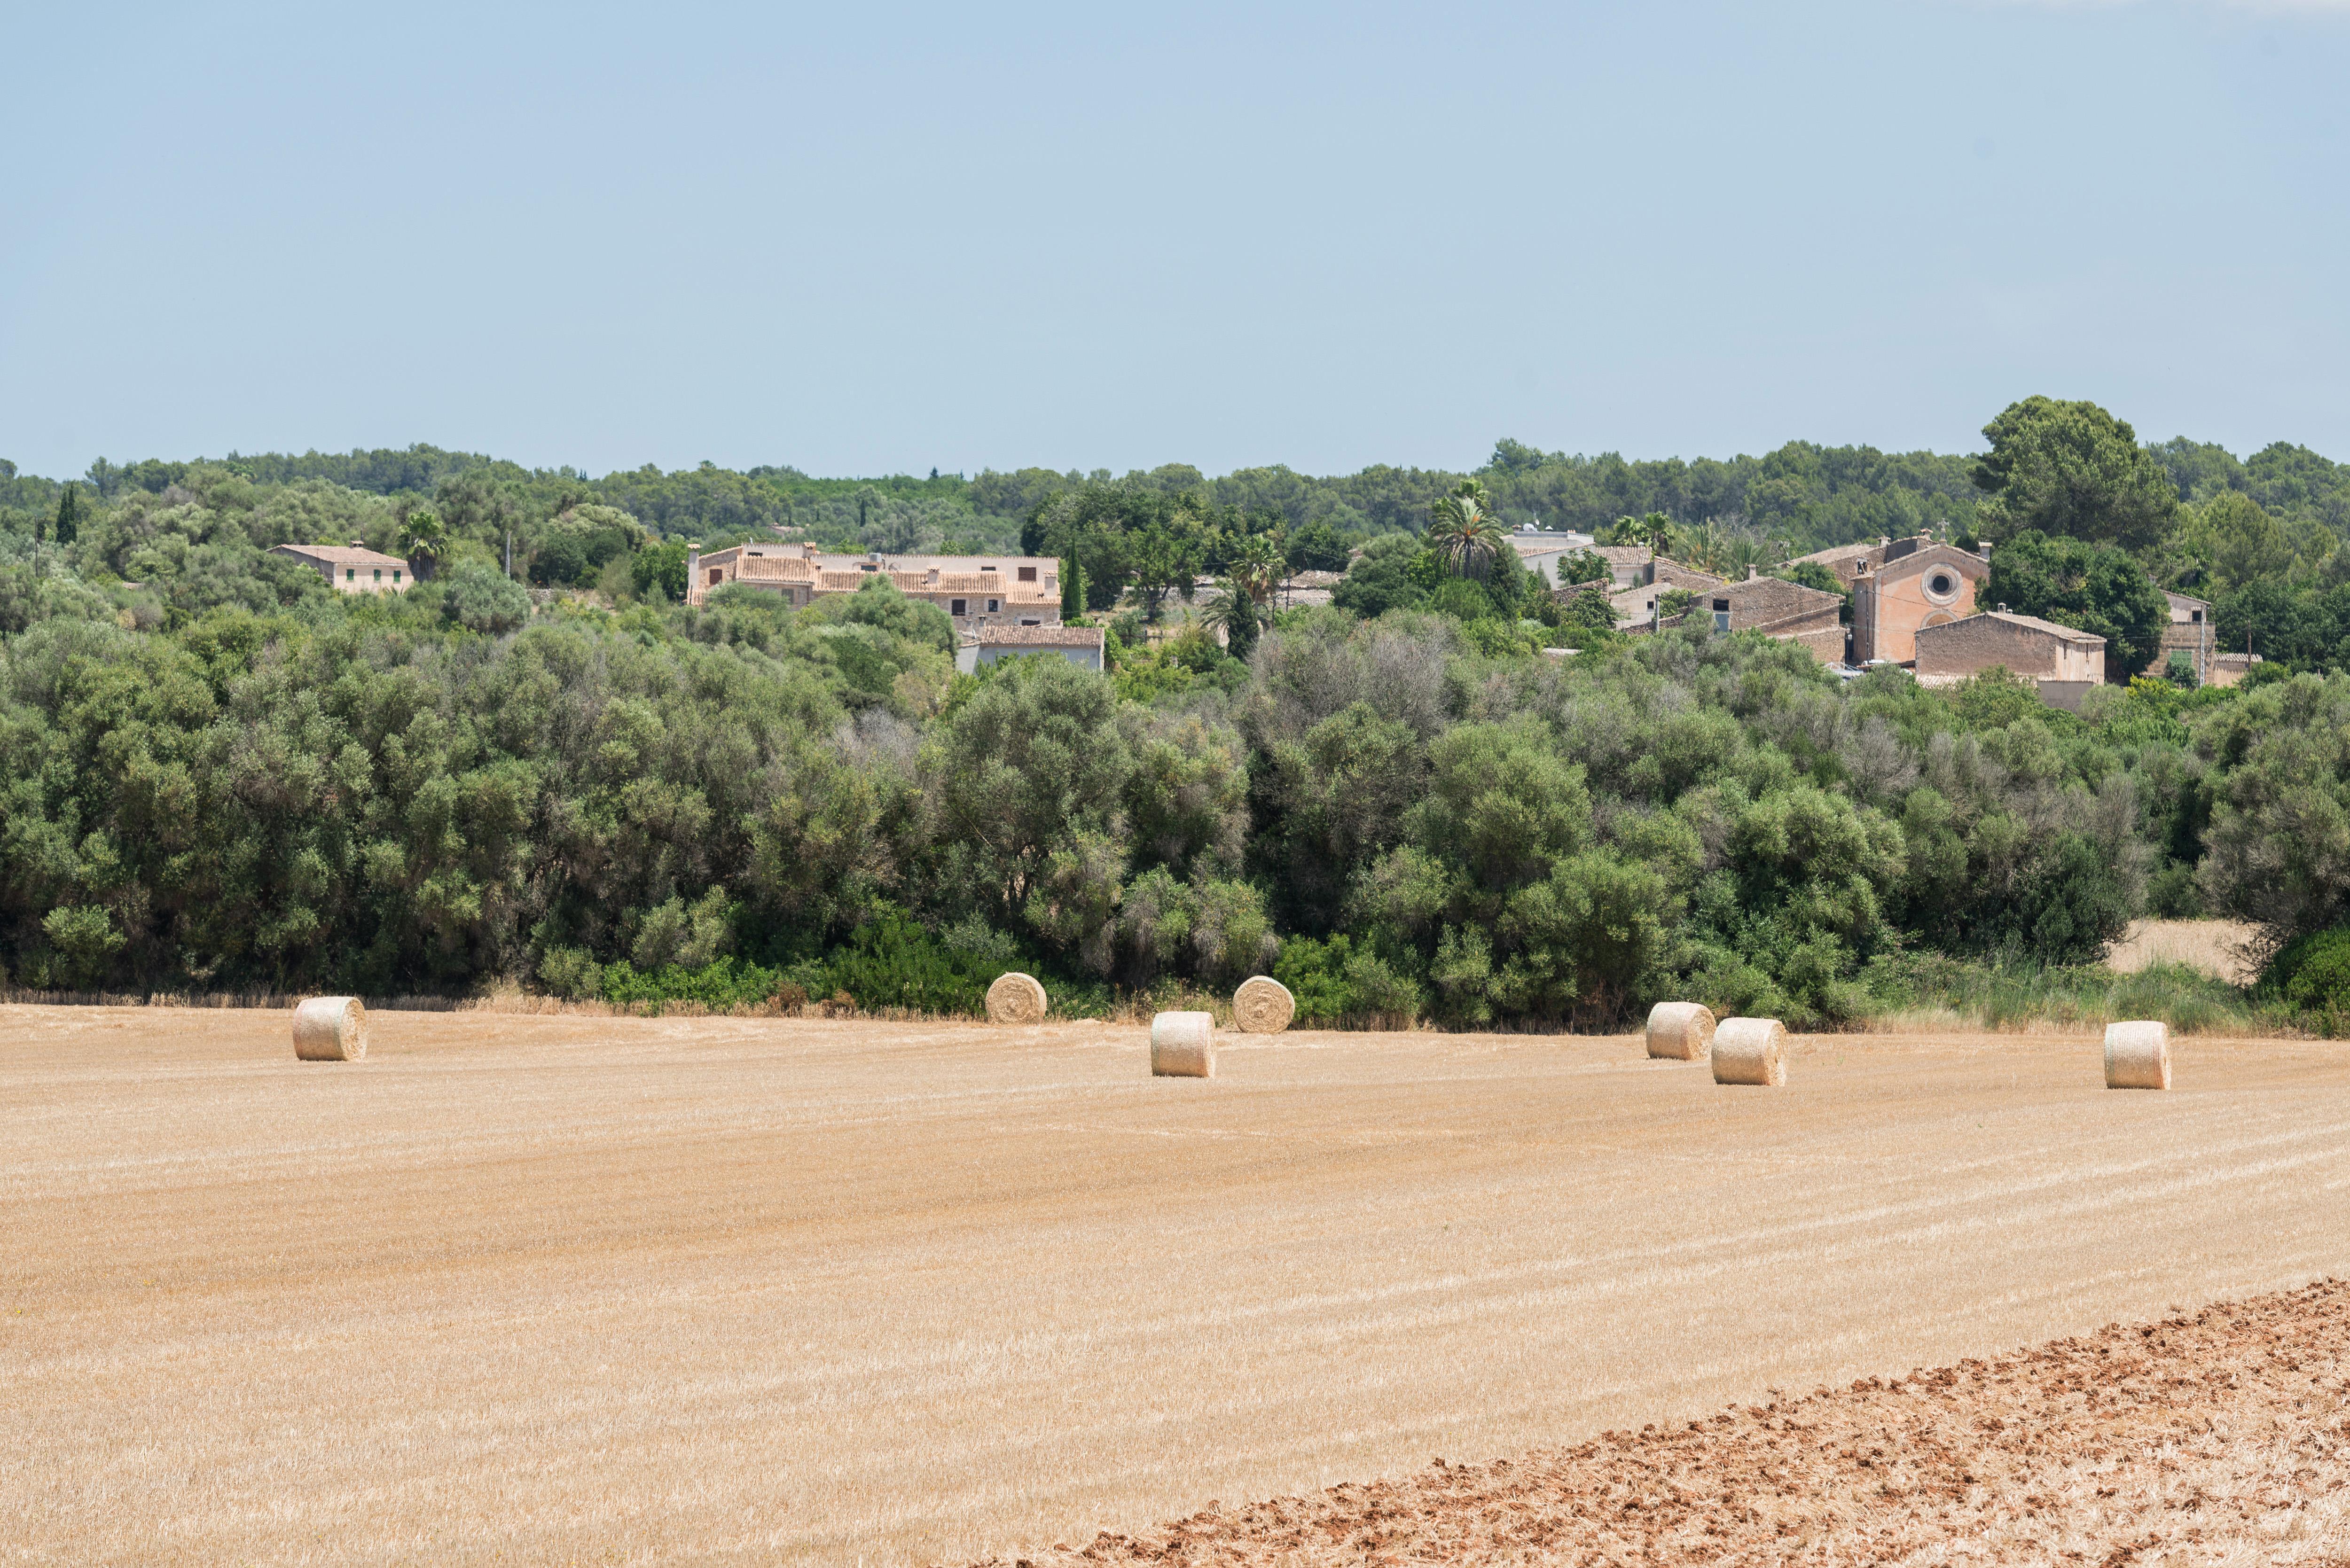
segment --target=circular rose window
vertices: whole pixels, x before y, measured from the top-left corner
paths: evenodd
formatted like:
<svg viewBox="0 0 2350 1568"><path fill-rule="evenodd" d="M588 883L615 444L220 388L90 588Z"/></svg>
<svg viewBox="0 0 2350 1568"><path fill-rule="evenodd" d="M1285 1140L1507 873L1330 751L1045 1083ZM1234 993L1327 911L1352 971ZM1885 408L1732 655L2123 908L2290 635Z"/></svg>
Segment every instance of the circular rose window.
<svg viewBox="0 0 2350 1568"><path fill-rule="evenodd" d="M1958 581L1953 574L1946 570L1938 569L1929 576L1926 583L1926 589L1930 597L1946 602L1955 597L1958 588Z"/></svg>

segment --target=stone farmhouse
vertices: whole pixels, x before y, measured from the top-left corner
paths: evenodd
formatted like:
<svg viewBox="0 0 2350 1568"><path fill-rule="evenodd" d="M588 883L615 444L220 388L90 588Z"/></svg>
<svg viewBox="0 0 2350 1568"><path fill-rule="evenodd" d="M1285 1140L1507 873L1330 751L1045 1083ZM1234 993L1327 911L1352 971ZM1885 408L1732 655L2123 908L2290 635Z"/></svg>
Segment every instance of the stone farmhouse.
<svg viewBox="0 0 2350 1568"><path fill-rule="evenodd" d="M2261 655L2242 650L2226 651L2218 648L2211 618L2211 602L2165 590L2170 618L2164 630L2158 664L2150 673L2160 674L2172 654L2184 651L2192 659L2198 684L2226 688L2241 683L2252 666L2263 661Z"/></svg>
<svg viewBox="0 0 2350 1568"><path fill-rule="evenodd" d="M1798 642L1823 663L1839 663L1846 652L1846 635L1842 621L1843 601L1840 596L1779 578L1763 576L1751 567L1748 578L1700 593L1699 613L1710 613L1717 631L1754 629L1778 639Z"/></svg>
<svg viewBox="0 0 2350 1568"><path fill-rule="evenodd" d="M2003 607L1917 630L1915 673L1921 685L1947 685L2000 666L2033 681L2044 701L2077 711L2086 692L2105 682L2106 639L2033 617L2012 613Z"/></svg>
<svg viewBox="0 0 2350 1568"><path fill-rule="evenodd" d="M1105 667L1105 631L1099 627L1024 625L988 625L961 639L956 668L966 673L975 673L978 668L1004 659L1032 655L1057 655L1082 669L1100 672Z"/></svg>
<svg viewBox="0 0 2350 1568"><path fill-rule="evenodd" d="M1658 618L1659 601L1663 594L1675 589L1699 593L1726 586L1729 579L1659 556L1645 564L1644 580L1630 587L1619 587L1609 595L1619 631L1648 626Z"/></svg>
<svg viewBox="0 0 2350 1568"><path fill-rule="evenodd" d="M1718 631L1758 630L1774 638L1799 643L1824 663L1838 663L1845 654L1845 632L1841 619L1844 602L1841 596L1762 575L1751 566L1746 579L1732 583L1661 557L1641 564L1649 581L1611 594L1610 602L1619 612L1618 629L1635 632L1685 624L1693 617L1710 617ZM1677 587L1696 594L1695 607L1669 617L1658 615L1658 596ZM1582 591L1599 592L1603 585L1592 584Z"/></svg>
<svg viewBox="0 0 2350 1568"><path fill-rule="evenodd" d="M866 582L883 576L909 597L935 604L952 618L959 632L971 633L991 626L1057 627L1060 623L1059 562L1050 557L986 556L901 556L829 555L805 544L743 544L706 554L689 555L687 603L701 606L714 590L730 583L776 593L795 607L803 607L822 595L858 592Z"/></svg>
<svg viewBox="0 0 2350 1568"><path fill-rule="evenodd" d="M273 547L269 553L289 556L319 572L339 593L389 592L403 593L414 585L412 572L406 559L368 548L355 540L348 546L284 545Z"/></svg>

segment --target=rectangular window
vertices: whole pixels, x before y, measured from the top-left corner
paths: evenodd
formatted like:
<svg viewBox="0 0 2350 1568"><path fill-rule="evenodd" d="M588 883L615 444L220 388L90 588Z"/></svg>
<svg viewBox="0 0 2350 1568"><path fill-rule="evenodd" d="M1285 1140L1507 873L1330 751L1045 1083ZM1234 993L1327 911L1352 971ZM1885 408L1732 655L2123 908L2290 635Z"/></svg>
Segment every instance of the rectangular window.
<svg viewBox="0 0 2350 1568"><path fill-rule="evenodd" d="M395 585L400 584L401 579L401 573L400 569L394 568L392 575L392 580Z"/></svg>
<svg viewBox="0 0 2350 1568"><path fill-rule="evenodd" d="M1023 566L1018 569L1018 580L1024 582L1034 582L1037 580L1037 568L1034 566Z"/></svg>
<svg viewBox="0 0 2350 1568"><path fill-rule="evenodd" d="M1035 618L1024 618L1018 623L1024 627L1035 627L1041 625L1041 621Z"/></svg>
<svg viewBox="0 0 2350 1568"><path fill-rule="evenodd" d="M723 580L723 569L712 567L708 570L708 586L717 586Z"/></svg>
<svg viewBox="0 0 2350 1568"><path fill-rule="evenodd" d="M347 567L346 576L346 581L356 581L356 568Z"/></svg>
<svg viewBox="0 0 2350 1568"><path fill-rule="evenodd" d="M962 617L968 614L968 600L962 598L951 599L951 615L957 617Z"/></svg>
<svg viewBox="0 0 2350 1568"><path fill-rule="evenodd" d="M999 600L993 598L989 598L986 606L988 613L994 613L998 611L1000 607Z"/></svg>
<svg viewBox="0 0 2350 1568"><path fill-rule="evenodd" d="M382 572L381 568L374 568L372 572L372 580L380 584L382 579Z"/></svg>

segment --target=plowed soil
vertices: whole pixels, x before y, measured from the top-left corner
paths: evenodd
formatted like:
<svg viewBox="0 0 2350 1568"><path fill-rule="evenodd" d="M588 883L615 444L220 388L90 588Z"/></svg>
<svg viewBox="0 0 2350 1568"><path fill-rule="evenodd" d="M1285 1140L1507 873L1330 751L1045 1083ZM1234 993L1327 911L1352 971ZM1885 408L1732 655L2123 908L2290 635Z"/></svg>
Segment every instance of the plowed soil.
<svg viewBox="0 0 2350 1568"><path fill-rule="evenodd" d="M1012 1562L1246 1499L1295 1497L1296 1538L1234 1538L1232 1552L1568 1557L1613 1495L1618 1556L1735 1548L1748 1561L1882 1551L2029 1552L2062 1521L2089 1561L2152 1535L2317 1551L2226 1522L2332 1483L2335 1348L2277 1372L2251 1329L2209 1351L2176 1324L2120 1373L2077 1347L2051 1354L2083 1387L1962 1363L2350 1275L2350 1051L2332 1042L2182 1040L2172 1093L2107 1092L2094 1036L1799 1038L1784 1090L1720 1088L1702 1064L1648 1061L1635 1039L1298 1033L1229 1044L1213 1079L1150 1079L1140 1028L381 1013L365 1062L298 1064L285 1013L0 1007L0 1564ZM1935 1365L1961 1367L1951 1384L1803 1407L1820 1436L1782 1430L1802 1391ZM1437 1455L1513 1466L1458 1476L1463 1507L1430 1535L1414 1523ZM2329 1530L2324 1490L2293 1516Z"/></svg>
<svg viewBox="0 0 2350 1568"><path fill-rule="evenodd" d="M2350 1552L2350 1287L2326 1283L2053 1344L2030 1352L1734 1407L1701 1422L1604 1435L1576 1447L1474 1466L1436 1459L1418 1475L1201 1513L1136 1537L1106 1532L1082 1550L1038 1552L1036 1563L1257 1564L1395 1563L2343 1563Z"/></svg>

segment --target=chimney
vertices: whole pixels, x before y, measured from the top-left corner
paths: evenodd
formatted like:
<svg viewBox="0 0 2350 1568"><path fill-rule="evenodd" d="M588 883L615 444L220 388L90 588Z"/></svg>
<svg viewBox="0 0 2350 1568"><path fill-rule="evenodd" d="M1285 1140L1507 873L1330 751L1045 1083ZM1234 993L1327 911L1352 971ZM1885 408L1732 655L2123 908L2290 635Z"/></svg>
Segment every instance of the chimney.
<svg viewBox="0 0 2350 1568"><path fill-rule="evenodd" d="M1750 562L1745 568L1745 580L1750 581L1756 580L1759 576L1759 566Z"/></svg>
<svg viewBox="0 0 2350 1568"><path fill-rule="evenodd" d="M355 548L366 548L363 539L355 539L350 542L350 547Z"/></svg>
<svg viewBox="0 0 2350 1568"><path fill-rule="evenodd" d="M698 602L702 590L700 563L701 556L698 543L691 543L689 546L687 563L687 603Z"/></svg>
<svg viewBox="0 0 2350 1568"><path fill-rule="evenodd" d="M2002 601L1996 607L1999 614L2006 614L2011 613L2009 605Z"/></svg>
<svg viewBox="0 0 2350 1568"><path fill-rule="evenodd" d="M1992 547L1990 541L1979 541L1978 547L1978 553L1981 559L1987 562L1991 559Z"/></svg>

